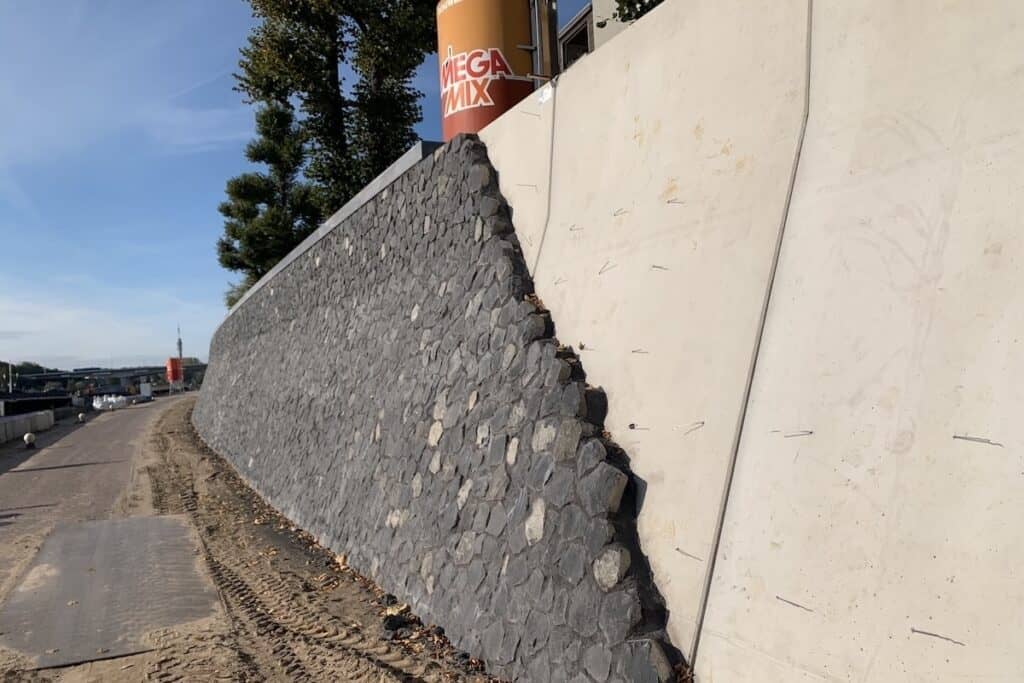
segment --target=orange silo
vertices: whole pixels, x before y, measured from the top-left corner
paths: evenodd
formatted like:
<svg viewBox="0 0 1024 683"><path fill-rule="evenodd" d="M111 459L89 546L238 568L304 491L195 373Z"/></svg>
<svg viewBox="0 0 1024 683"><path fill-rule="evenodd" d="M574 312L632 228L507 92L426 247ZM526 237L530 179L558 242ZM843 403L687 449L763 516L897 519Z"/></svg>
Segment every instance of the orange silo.
<svg viewBox="0 0 1024 683"><path fill-rule="evenodd" d="M443 136L446 142L459 133L476 133L533 91L534 83L531 74L534 59L529 47L533 44L530 0L441 0L437 6L438 46L440 69Z"/></svg>

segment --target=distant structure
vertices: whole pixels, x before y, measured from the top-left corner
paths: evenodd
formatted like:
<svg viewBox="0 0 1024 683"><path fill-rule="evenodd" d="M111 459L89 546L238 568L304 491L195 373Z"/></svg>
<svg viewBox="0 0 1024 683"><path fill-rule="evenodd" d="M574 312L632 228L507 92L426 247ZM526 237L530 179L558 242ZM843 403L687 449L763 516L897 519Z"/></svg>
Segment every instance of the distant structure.
<svg viewBox="0 0 1024 683"><path fill-rule="evenodd" d="M178 356L175 358L169 358L166 364L166 375L169 386L169 392L180 391L184 390L183 348L180 326L179 324L177 330L177 348Z"/></svg>
<svg viewBox="0 0 1024 683"><path fill-rule="evenodd" d="M593 0L568 21L558 33L558 53L560 70L565 70L575 61L598 48L623 30L627 26L613 17L616 7L615 0Z"/></svg>

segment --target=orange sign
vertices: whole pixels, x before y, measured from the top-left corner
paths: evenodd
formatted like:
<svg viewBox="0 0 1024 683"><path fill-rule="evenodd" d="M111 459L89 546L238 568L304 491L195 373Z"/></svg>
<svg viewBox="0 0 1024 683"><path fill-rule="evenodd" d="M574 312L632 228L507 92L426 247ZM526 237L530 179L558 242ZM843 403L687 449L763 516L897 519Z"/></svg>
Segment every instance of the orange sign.
<svg viewBox="0 0 1024 683"><path fill-rule="evenodd" d="M166 374L168 382L173 384L174 383L183 381L184 376L182 362L180 358L168 358L166 365Z"/></svg>
<svg viewBox="0 0 1024 683"><path fill-rule="evenodd" d="M521 47L531 45L530 0L441 0L437 6L443 135L446 141L460 133L476 133L533 91L533 81L528 76L532 67L531 52Z"/></svg>

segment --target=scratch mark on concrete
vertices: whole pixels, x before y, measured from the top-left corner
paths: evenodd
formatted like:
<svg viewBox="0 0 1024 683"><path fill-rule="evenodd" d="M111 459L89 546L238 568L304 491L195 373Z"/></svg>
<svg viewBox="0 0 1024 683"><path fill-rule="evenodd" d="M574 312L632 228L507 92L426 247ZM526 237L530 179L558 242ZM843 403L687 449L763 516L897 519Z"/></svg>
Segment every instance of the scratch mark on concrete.
<svg viewBox="0 0 1024 683"><path fill-rule="evenodd" d="M798 608L811 613L814 613L814 610L802 605L784 598L776 594L776 599L782 602Z"/></svg>
<svg viewBox="0 0 1024 683"><path fill-rule="evenodd" d="M637 348L632 350L631 353L636 354L648 354L649 352L641 348Z"/></svg>
<svg viewBox="0 0 1024 683"><path fill-rule="evenodd" d="M684 433L685 436L704 427L706 423L702 420L693 423Z"/></svg>
<svg viewBox="0 0 1024 683"><path fill-rule="evenodd" d="M670 269L668 268L660 265L654 264L652 264L651 267L652 270L668 271Z"/></svg>
<svg viewBox="0 0 1024 683"><path fill-rule="evenodd" d="M606 261L599 271L599 275L611 270L615 268L617 264L613 264L609 261Z"/></svg>
<svg viewBox="0 0 1024 683"><path fill-rule="evenodd" d="M540 118L540 114L534 113L532 112L520 111L521 114L531 116L538 118Z"/></svg>
<svg viewBox="0 0 1024 683"><path fill-rule="evenodd" d="M806 436L813 435L813 430L802 430L798 431L792 432L784 434L784 438L791 438L802 437Z"/></svg>
<svg viewBox="0 0 1024 683"><path fill-rule="evenodd" d="M620 216L629 213L629 211L625 209L620 208L613 213L613 216Z"/></svg>
<svg viewBox="0 0 1024 683"><path fill-rule="evenodd" d="M911 626L911 633L933 637L939 639L961 646L966 646L966 643L935 633L917 629Z"/></svg>
<svg viewBox="0 0 1024 683"><path fill-rule="evenodd" d="M667 204L672 204L681 205L685 204L685 201L673 198L666 201Z"/></svg>
<svg viewBox="0 0 1024 683"><path fill-rule="evenodd" d="M964 435L958 435L954 434L952 439L958 440L962 440L977 443L994 446L1002 448L1005 445L987 438L975 437Z"/></svg>
<svg viewBox="0 0 1024 683"><path fill-rule="evenodd" d="M572 232L581 231L584 229L574 224L575 225L571 226L569 230Z"/></svg>
<svg viewBox="0 0 1024 683"><path fill-rule="evenodd" d="M697 556L687 552L677 547L676 546L675 550L682 555L693 559L701 562L705 561L703 559Z"/></svg>
<svg viewBox="0 0 1024 683"><path fill-rule="evenodd" d="M563 278L559 277L554 282L555 286L556 285L566 282L567 281Z"/></svg>

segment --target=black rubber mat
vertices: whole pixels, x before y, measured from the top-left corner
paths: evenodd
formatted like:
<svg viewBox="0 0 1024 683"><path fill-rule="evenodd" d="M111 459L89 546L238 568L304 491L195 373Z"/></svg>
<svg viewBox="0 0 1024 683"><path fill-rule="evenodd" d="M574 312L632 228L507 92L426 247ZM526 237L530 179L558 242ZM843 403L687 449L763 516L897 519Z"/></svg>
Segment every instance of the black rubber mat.
<svg viewBox="0 0 1024 683"><path fill-rule="evenodd" d="M0 647L15 650L30 658L39 669L139 653L153 648L144 638L147 633L211 616L219 610L219 596L205 573L200 571L201 553L185 516L159 516L97 521L59 527L48 537L23 578L0 609Z"/></svg>

